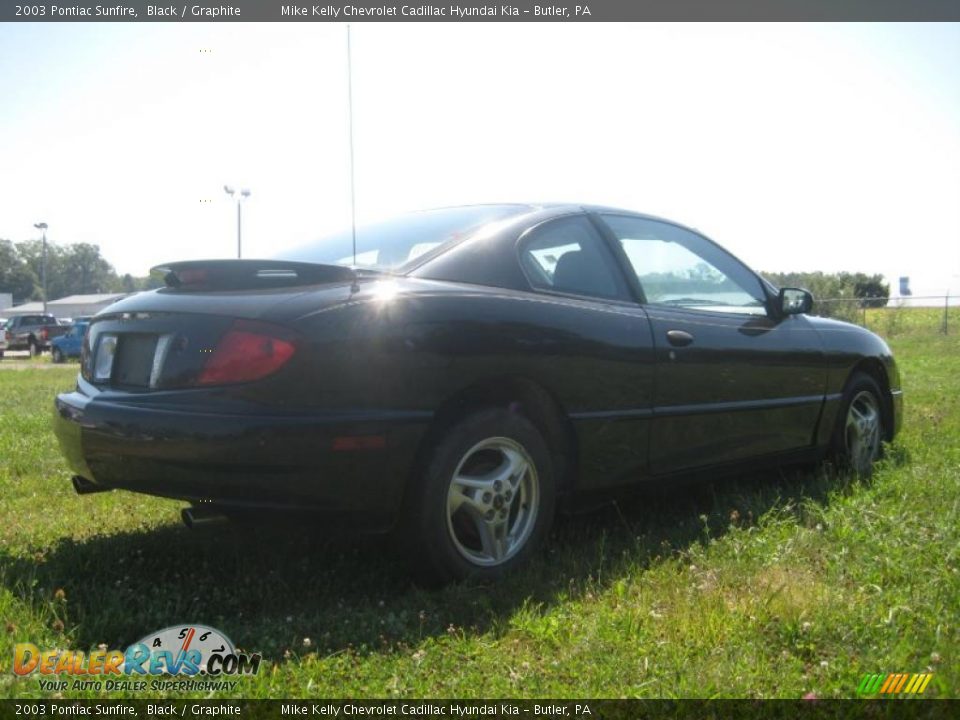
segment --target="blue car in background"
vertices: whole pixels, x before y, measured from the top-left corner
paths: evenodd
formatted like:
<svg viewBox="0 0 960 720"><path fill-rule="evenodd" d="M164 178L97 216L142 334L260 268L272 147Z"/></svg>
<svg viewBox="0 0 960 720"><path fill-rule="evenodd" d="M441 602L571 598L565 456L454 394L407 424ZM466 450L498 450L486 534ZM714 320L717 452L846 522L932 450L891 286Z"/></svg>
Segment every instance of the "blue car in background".
<svg viewBox="0 0 960 720"><path fill-rule="evenodd" d="M63 363L69 358L79 358L81 354L81 350L83 339L89 324L89 319L83 319L75 322L68 332L61 336L54 338L51 342L52 361L55 363Z"/></svg>

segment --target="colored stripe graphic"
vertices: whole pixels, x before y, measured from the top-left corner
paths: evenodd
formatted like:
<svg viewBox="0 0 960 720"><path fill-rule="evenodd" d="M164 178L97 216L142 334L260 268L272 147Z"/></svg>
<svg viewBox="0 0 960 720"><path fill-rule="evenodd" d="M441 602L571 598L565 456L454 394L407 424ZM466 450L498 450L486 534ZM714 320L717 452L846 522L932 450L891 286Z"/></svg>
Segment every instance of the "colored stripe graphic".
<svg viewBox="0 0 960 720"><path fill-rule="evenodd" d="M857 694L922 694L932 678L933 673L901 673L875 674L867 673L862 678L857 689Z"/></svg>
<svg viewBox="0 0 960 720"><path fill-rule="evenodd" d="M901 675L898 683L897 683L896 687L892 692L896 693L900 693L902 688L910 675L905 673Z"/></svg>
<svg viewBox="0 0 960 720"><path fill-rule="evenodd" d="M879 685L884 676L879 674L865 674L857 690L858 694L875 694L879 689Z"/></svg>
<svg viewBox="0 0 960 720"><path fill-rule="evenodd" d="M892 683L895 679L897 675L892 673L887 675L886 679L881 688L880 691L881 694L887 693Z"/></svg>
<svg viewBox="0 0 960 720"><path fill-rule="evenodd" d="M911 678L904 689L903 693L912 694L915 688L919 685L921 678L921 674L913 674Z"/></svg>

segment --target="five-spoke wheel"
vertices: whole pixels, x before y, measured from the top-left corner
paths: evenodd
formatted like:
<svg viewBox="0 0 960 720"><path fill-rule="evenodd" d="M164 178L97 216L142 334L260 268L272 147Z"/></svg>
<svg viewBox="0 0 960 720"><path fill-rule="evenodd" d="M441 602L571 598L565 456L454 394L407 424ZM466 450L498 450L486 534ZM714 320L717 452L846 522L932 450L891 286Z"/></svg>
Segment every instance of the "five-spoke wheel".
<svg viewBox="0 0 960 720"><path fill-rule="evenodd" d="M846 467L861 476L868 476L872 473L874 461L880 457L885 433L883 409L881 402L881 392L875 380L869 376L861 373L855 373L847 384L833 442L834 454L842 467Z"/></svg>
<svg viewBox="0 0 960 720"><path fill-rule="evenodd" d="M447 527L455 547L465 559L479 566L494 566L507 561L523 547L534 528L539 504L539 482L535 465L526 450L514 440L503 437L493 437L481 441L466 452L452 475L447 498Z"/></svg>
<svg viewBox="0 0 960 720"><path fill-rule="evenodd" d="M414 559L414 572L428 582L456 580L471 577L490 578L499 576L520 564L533 553L543 540L552 522L555 500L553 461L544 438L532 422L521 414L498 408L477 411L450 427L433 450L430 459L409 496L401 529L407 542L414 546L408 556Z"/></svg>

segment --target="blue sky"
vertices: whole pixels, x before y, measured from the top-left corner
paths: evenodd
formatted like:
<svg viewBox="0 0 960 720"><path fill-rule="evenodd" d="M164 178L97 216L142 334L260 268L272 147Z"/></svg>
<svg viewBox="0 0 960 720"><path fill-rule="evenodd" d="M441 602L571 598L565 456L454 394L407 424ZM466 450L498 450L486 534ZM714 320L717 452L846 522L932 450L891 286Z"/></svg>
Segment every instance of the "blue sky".
<svg viewBox="0 0 960 720"><path fill-rule="evenodd" d="M960 24L469 24L353 24L357 213L361 220L424 207L505 200L566 200L611 204L670 217L703 230L756 268L772 270L858 270L913 277L914 292L960 292ZM0 25L0 236L17 241L33 237L33 222L46 221L53 242L94 242L120 271L142 274L152 265L175 259L231 256L235 251L235 209L221 189L224 183L249 186L253 193L244 211L245 256L271 255L343 227L349 222L345 36L343 24L49 24Z"/></svg>

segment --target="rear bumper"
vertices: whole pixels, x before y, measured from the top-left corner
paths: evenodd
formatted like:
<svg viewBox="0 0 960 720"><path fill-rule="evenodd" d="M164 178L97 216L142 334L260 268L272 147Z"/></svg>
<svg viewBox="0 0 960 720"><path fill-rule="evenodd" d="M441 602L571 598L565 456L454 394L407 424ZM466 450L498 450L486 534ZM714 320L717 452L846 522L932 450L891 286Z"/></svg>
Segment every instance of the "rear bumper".
<svg viewBox="0 0 960 720"><path fill-rule="evenodd" d="M73 391L56 397L53 426L62 450L73 472L101 486L173 498L235 507L334 513L385 528L391 524L402 499L404 485L431 415L423 412L365 412L276 415L221 413L150 407L129 402L109 402ZM349 444L335 439L359 436L384 440Z"/></svg>

